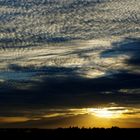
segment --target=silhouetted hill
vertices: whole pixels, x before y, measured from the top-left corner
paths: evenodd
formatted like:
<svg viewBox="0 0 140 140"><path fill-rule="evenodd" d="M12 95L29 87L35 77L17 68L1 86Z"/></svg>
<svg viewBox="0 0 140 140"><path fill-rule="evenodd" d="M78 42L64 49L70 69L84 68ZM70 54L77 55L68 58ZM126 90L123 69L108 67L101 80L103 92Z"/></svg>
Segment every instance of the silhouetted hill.
<svg viewBox="0 0 140 140"><path fill-rule="evenodd" d="M140 131L140 129L138 128L121 128L115 127L104 129L106 128L83 128L74 127L70 128L66 128L50 129L40 129L32 128L34 129L24 128L12 128L0 129L0 137L4 137L5 138L7 137L14 138L12 137L17 138L35 138L39 137L40 138L51 138L51 139L55 138L73 139L77 137L79 139L83 139L81 138L88 139L86 138L93 139L98 138L98 139L102 138L115 139L122 139L131 138L133 139L138 138Z"/></svg>

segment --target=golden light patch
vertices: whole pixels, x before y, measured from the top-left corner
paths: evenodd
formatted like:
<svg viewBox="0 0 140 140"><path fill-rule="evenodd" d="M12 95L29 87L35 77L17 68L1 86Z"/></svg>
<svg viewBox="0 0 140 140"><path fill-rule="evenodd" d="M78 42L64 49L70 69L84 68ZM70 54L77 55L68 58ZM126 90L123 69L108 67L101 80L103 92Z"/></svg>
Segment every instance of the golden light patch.
<svg viewBox="0 0 140 140"><path fill-rule="evenodd" d="M29 121L30 119L26 117L0 117L0 123L10 123L23 122Z"/></svg>

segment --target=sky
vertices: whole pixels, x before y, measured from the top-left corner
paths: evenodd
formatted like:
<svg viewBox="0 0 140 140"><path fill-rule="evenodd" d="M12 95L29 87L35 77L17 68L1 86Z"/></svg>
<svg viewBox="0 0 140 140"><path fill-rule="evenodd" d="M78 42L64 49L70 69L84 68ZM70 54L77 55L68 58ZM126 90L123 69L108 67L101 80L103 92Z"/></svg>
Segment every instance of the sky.
<svg viewBox="0 0 140 140"><path fill-rule="evenodd" d="M52 128L76 126L81 127L104 127L106 128L114 126L129 128L140 127L140 40L140 0L0 0L0 128L5 128L9 127L13 128Z"/></svg>

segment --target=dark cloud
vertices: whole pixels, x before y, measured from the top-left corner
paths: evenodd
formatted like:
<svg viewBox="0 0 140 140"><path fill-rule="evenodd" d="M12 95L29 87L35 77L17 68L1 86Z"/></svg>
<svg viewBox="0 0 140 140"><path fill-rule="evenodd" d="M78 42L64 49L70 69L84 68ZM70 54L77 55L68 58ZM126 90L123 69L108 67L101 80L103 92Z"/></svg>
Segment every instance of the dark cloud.
<svg viewBox="0 0 140 140"><path fill-rule="evenodd" d="M2 83L1 86L0 101L1 107L11 106L15 106L34 107L41 107L43 106L47 108L52 107L81 107L102 104L106 104L112 102L119 104L129 105L132 104L139 104L140 94L134 92L127 94L122 93L120 89L127 89L128 91L132 89L138 89L140 86L140 73L129 70L120 70L116 73L114 73L110 76L106 75L102 77L92 79L81 77L78 72L78 68L53 67L41 67L37 68L33 67L22 67L14 64L10 64L9 69L16 72L22 71L23 72L36 72L34 78L37 79L36 81L32 80L24 80L19 82L12 80L11 82L10 80ZM106 57L116 57L116 53L112 53L112 56L107 56L108 53L113 52L117 52L119 51L118 55L125 53L130 53L131 58L125 62L123 62L133 66L138 67L138 63L137 65L136 62L132 62L135 58L139 57L139 40L131 40L130 42L126 43L129 40L125 40L119 44L120 45L116 44L117 47L106 51L101 54L101 56ZM17 87L19 86L23 87L27 85L31 85L29 88L21 89Z"/></svg>
<svg viewBox="0 0 140 140"><path fill-rule="evenodd" d="M135 64L135 61L133 60L136 60L136 64L139 64L138 60L139 61L140 44L140 39L127 38L125 39L119 43L114 43L111 45L115 46L111 49L105 50L107 51L102 52L101 57L105 57L106 58L111 57L115 57L120 56L124 54L129 55L130 57L129 61L128 59L128 65L130 62L130 65Z"/></svg>
<svg viewBox="0 0 140 140"><path fill-rule="evenodd" d="M75 77L77 73L72 74L72 72L70 77L65 77L65 74L59 70L61 72L52 72L52 75L55 75L53 79L53 77L43 78L41 82L32 82L34 81L23 82L23 86L25 84L30 84L30 82L34 86L30 88L25 90L19 90L15 88L7 89L0 94L1 98L0 99L0 104L6 106L12 106L10 105L17 106L17 105L24 106L30 106L37 107L45 106L46 108L53 107L59 107L57 106L66 107L82 107L86 106L102 104L106 104L110 102L115 102L115 103L128 105L133 104L138 104L140 95L138 94L132 93L128 95L122 94L124 93L119 92L120 89L125 88L130 89L139 88L140 76L140 75L134 74L126 74L122 73L117 75L114 75L114 78L103 77L94 79L90 79L78 77L79 76ZM59 77L57 78L56 76L58 73ZM49 75L51 75L50 72ZM17 84L16 81L15 84ZM65 69L60 69L63 70Z"/></svg>

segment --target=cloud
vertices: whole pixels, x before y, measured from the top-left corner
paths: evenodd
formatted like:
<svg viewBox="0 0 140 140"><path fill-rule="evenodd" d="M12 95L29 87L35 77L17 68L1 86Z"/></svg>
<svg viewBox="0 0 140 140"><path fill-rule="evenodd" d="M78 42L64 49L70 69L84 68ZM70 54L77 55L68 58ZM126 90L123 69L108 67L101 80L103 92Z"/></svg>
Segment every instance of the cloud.
<svg viewBox="0 0 140 140"><path fill-rule="evenodd" d="M138 71L138 65L130 63L129 61L134 58L139 50L139 39L126 39L121 42L113 44L114 48L107 50L101 52L99 57L103 57L107 59L111 57L117 58L122 56L123 53L129 56L129 58L122 61L122 66L129 65L123 69L123 67L118 67L118 69L113 69L114 65L108 68L104 72L103 76L90 78L83 76L84 68L82 67L71 67L49 66L42 66L38 67L32 66L23 66L16 64L8 64L9 73L12 75L7 77L2 74L2 79L6 79L1 83L1 89L2 93L0 94L1 98L1 107L12 106L29 106L40 107L45 106L46 108L53 107L58 107L58 106L62 107L66 106L71 107L82 107L102 104L107 104L113 102L122 105L139 105L139 95L138 90L139 92L140 75ZM81 48L70 53L76 53L81 51L81 54L85 52L85 47L83 51ZM21 73L21 78L16 75ZM92 68L87 71L85 68L85 72L89 72ZM98 65L96 65L95 69L98 69ZM15 74L17 77L14 77L14 72ZM44 52L41 49L40 52ZM117 55L116 52L120 52ZM24 72L26 76L23 76ZM95 50L97 49L95 46Z"/></svg>
<svg viewBox="0 0 140 140"><path fill-rule="evenodd" d="M65 108L79 108L93 106L102 106L113 102L121 106L139 106L139 101L140 97L139 90L140 77L139 66L139 49L140 44L139 37L139 4L138 0L127 0L118 2L105 0L101 1L93 0L80 1L74 0L68 1L68 0L51 1L46 0L42 1L37 0L25 1L20 2L16 0L13 1L5 0L0 1L0 13L2 13L0 16L0 72L0 113L4 115L4 111L18 109L26 110L27 108L31 108L31 113L33 108L40 110L42 107L47 109L52 108ZM58 112L54 112L53 116L58 115Z"/></svg>
<svg viewBox="0 0 140 140"><path fill-rule="evenodd" d="M87 0L83 1L79 0L74 0L70 1L66 0L53 1L53 5L51 1L46 0L44 1L37 1L33 0L29 1L24 1L20 2L16 0L12 1L8 1L2 0L0 3L1 7L0 10L2 14L1 17L1 22L2 32L0 32L1 38L0 37L1 42L0 46L7 47L7 46L16 48L17 47L24 47L42 45L49 43L53 43L65 41L74 39L83 40L97 39L106 38L111 38L115 37L118 38L123 37L138 36L139 26L139 9L138 0L129 0L121 2L111 1L105 0L101 1L93 0Z"/></svg>

